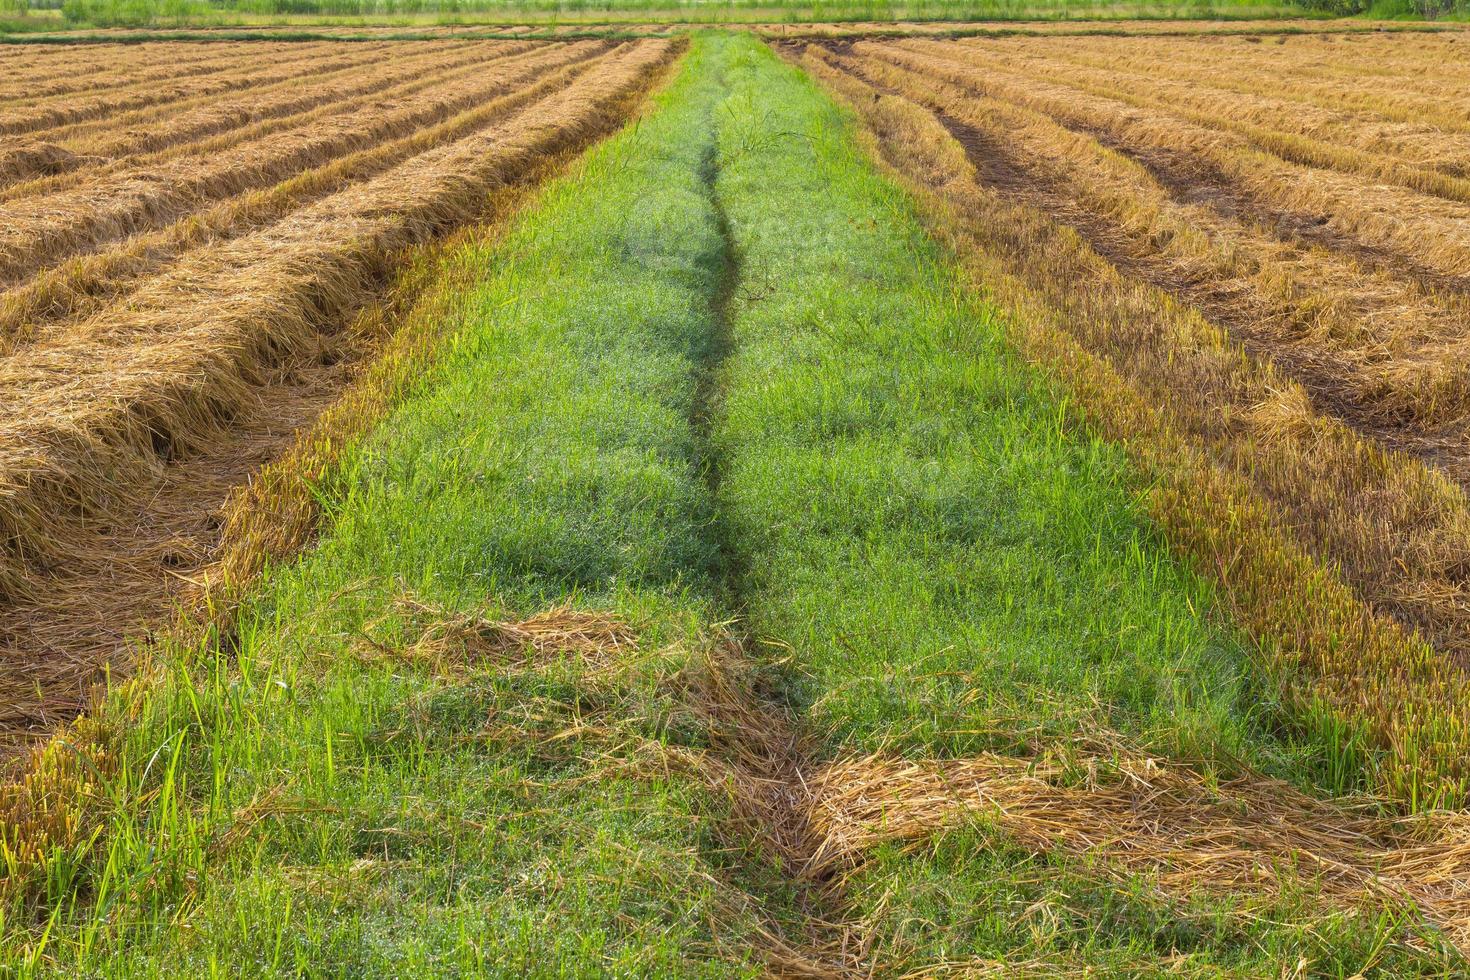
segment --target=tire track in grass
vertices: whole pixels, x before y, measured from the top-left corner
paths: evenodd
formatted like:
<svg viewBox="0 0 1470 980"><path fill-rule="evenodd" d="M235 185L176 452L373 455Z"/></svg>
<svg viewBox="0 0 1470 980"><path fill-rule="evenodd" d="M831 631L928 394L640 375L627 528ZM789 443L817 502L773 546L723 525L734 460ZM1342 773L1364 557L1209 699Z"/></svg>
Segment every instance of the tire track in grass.
<svg viewBox="0 0 1470 980"><path fill-rule="evenodd" d="M720 606L737 618L725 628L726 638L713 665L711 736L728 763L742 771L742 823L756 830L764 856L774 874L790 882L799 919L796 931L773 922L768 963L779 973L797 976L823 976L842 971L841 930L828 876L815 869L820 844L809 823L811 808L807 786L813 747L800 730L800 724L774 696L769 666L752 657L753 638L745 632L747 558L733 544L721 503L726 461L713 442L723 412L724 370L736 344L731 309L741 290L750 288L719 189L721 146L717 139L709 145L701 167L701 179L708 196L722 248L720 281L711 305L714 328L700 367L691 425L702 454L700 469L714 511L710 527L718 547Z"/></svg>

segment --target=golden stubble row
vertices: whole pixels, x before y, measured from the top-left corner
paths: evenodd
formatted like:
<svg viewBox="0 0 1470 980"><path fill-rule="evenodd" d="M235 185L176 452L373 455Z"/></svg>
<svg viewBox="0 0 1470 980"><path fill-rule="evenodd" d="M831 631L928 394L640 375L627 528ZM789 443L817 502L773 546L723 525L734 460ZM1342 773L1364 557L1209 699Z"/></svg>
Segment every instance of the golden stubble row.
<svg viewBox="0 0 1470 980"><path fill-rule="evenodd" d="M1433 175L1454 178L1470 174L1470 120L1461 132L1426 121L1408 122L1381 117L1369 111L1323 106L1289 98L1292 82L1290 66L1278 66L1275 84L1256 91L1231 90L1213 84L1223 73L1202 72L1175 79L1154 65L1148 68L1121 65L1103 55L1082 58L1066 46L1044 51L1034 47L1014 48L1008 45L978 49L968 57L976 63L1026 74L1155 111L1172 111L1191 122L1240 134L1269 149L1276 148L1351 172L1375 173L1431 193L1443 193L1464 201L1470 192L1450 181L1436 182ZM1416 175L1409 168L1427 169L1432 174ZM1470 89L1452 98L1470 98ZM1395 176L1393 165L1397 164L1403 176Z"/></svg>
<svg viewBox="0 0 1470 980"><path fill-rule="evenodd" d="M123 302L137 286L170 267L194 249L233 238L267 226L310 202L368 179L428 149L481 128L560 87L588 68L610 48L603 42L589 42L540 54L553 65L539 65L534 80L506 95L483 102L436 125L429 126L302 171L277 184L231 197L153 232L132 236L108 247L49 269L0 294L0 354L47 342L115 302Z"/></svg>
<svg viewBox="0 0 1470 980"><path fill-rule="evenodd" d="M266 62L278 59L298 60L303 55L299 46L272 42L257 47L244 43L200 44L189 50L166 44L80 46L76 48L25 50L8 49L0 66L0 102L22 101L27 102L148 84L238 68L243 55Z"/></svg>
<svg viewBox="0 0 1470 980"><path fill-rule="evenodd" d="M16 139L0 155L0 202L57 193L128 166L144 166L195 155L212 154L275 132L306 126L332 114L361 110L420 91L454 76L455 72L532 50L532 43L486 43L438 47L411 56L327 65L308 80L291 78L249 89L248 93L221 92L69 126L49 132L45 140ZM39 165L26 160L47 153L53 159Z"/></svg>
<svg viewBox="0 0 1470 980"><path fill-rule="evenodd" d="M336 57L345 65L360 56L341 52L334 46L301 45L274 59L267 58L262 66L241 68L239 61L221 63L220 70L194 74L184 71L181 77L124 86L92 94L68 95L33 103L29 100L0 108L0 135L12 137L23 135L39 139L51 128L202 95L237 90L244 86L295 77L306 77L321 69L323 57Z"/></svg>

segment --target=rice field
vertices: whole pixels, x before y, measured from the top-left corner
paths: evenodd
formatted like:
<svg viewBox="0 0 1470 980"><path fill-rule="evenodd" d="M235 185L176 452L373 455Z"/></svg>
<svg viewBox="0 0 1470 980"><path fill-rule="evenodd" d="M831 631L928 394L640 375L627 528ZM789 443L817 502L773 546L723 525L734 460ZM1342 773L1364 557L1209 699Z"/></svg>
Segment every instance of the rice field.
<svg viewBox="0 0 1470 980"><path fill-rule="evenodd" d="M364 29L351 42L304 35L0 47L0 800L0 976L1460 976L1470 973L1470 407L1462 337L1470 311L1470 34L1449 24L1380 31L1361 21L1176 21L1107 24L772 24L688 33L652 22L623 30Z"/></svg>

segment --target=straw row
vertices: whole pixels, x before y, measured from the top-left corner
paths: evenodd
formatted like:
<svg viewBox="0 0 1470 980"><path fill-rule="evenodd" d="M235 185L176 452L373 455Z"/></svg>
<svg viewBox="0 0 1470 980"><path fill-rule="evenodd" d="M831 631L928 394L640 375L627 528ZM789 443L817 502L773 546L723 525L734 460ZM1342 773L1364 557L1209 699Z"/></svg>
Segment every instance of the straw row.
<svg viewBox="0 0 1470 980"><path fill-rule="evenodd" d="M289 49L289 56L266 61L265 65L242 69L237 60L233 66L226 65L219 71L195 76L151 82L86 97L64 96L37 104L27 103L15 108L0 110L0 135L39 134L50 128L144 107L163 104L210 93L235 91L253 84L266 84L294 77L306 77L327 69L329 64L344 65L352 63L361 55L325 45L296 45Z"/></svg>
<svg viewBox="0 0 1470 980"><path fill-rule="evenodd" d="M580 55L573 49L550 48L539 62L492 65L450 85L416 94L389 108L325 119L300 131L287 131L210 156L206 161L177 160L146 168L121 171L63 193L9 202L6 223L0 227L0 282L11 284L61 259L94 251L106 243L172 223L214 201L279 182L300 171L436 123L478 103L515 90L541 71Z"/></svg>
<svg viewBox="0 0 1470 980"><path fill-rule="evenodd" d="M1152 66L1160 77L1187 81L1197 78L1209 85L1245 94L1276 96L1305 106L1361 112L1410 126L1432 125L1464 132L1470 115L1456 100L1466 96L1464 38L1458 32L1443 40L1421 35L1410 45L1397 38L1355 38L1303 56L1303 42L1265 46L1213 46L1192 66L1177 49L1145 38L1122 45L1106 45L1086 38L1067 42L1056 55L1066 58L1071 51L1087 51L1101 68L1110 64L1146 74Z"/></svg>
<svg viewBox="0 0 1470 980"><path fill-rule="evenodd" d="M0 353L43 342L78 320L127 295L139 282L169 267L192 249L263 228L307 203L372 177L422 151L470 133L564 85L609 48L602 42L585 42L551 53L561 67L552 69L508 95L487 101L446 121L311 168L268 188L238 195L152 233L138 235L90 255L79 257L29 279L25 284L0 294Z"/></svg>
<svg viewBox="0 0 1470 980"><path fill-rule="evenodd" d="M534 50L531 43L473 45L456 50L437 47L416 56L385 62L377 60L326 71L309 85L296 78L260 88L247 95L221 93L54 131L47 142L16 143L13 150L0 151L0 186L22 180L30 182L5 192L0 199L11 200L64 190L116 170L126 163L150 164L194 154L214 152L285 129L308 125L326 115L363 109L375 102L403 97L472 70L479 65ZM63 157L42 167L27 163L25 155L44 150ZM65 174L65 178L40 181L29 178Z"/></svg>
<svg viewBox="0 0 1470 980"><path fill-rule="evenodd" d="M180 51L177 46L147 45L108 50L106 60L100 66L95 51L84 57L73 51L51 52L72 56L64 60L55 56L38 63L34 59L28 64L7 53L6 64L12 69L0 77L0 102L22 101L26 103L122 88L138 88L149 84L237 69L244 53L265 63L301 60L301 50L290 45L276 44L255 45L227 43L219 46L204 46L192 51Z"/></svg>
<svg viewBox="0 0 1470 980"><path fill-rule="evenodd" d="M1235 132L1259 147L1300 162L1322 161L1318 165L1369 174L1452 199L1464 200L1464 184L1442 178L1463 178L1470 169L1470 134L1424 123L1394 122L1368 112L1323 107L1290 98L1292 83L1289 73L1272 92L1236 92L1214 86L1210 76L1173 80L1141 69L1123 68L1102 57L1080 57L1064 48L1050 53L1028 52L1018 59L1008 50L985 49L984 62L1003 66L1006 71L1034 75L1093 94L1156 111L1172 112L1195 124ZM1470 88L1454 97L1470 97Z"/></svg>
<svg viewBox="0 0 1470 980"><path fill-rule="evenodd" d="M56 142L67 142L128 125L145 125L168 120L175 113L243 95L240 91L209 92L167 104L146 106L124 112L87 119L47 129L43 134L34 134ZM319 83L337 73L367 66L380 66L399 61L399 57L386 58L379 45L370 45L342 68L300 76ZM271 92L300 83L296 75L285 79L251 87L251 94ZM433 50L441 54L476 46L472 41L446 44L425 44L424 51ZM338 56L355 54L350 52L337 52ZM238 70L241 64L237 58L234 68Z"/></svg>
<svg viewBox="0 0 1470 980"><path fill-rule="evenodd" d="M1364 252L1375 250L1388 254L1403 268L1421 268L1437 276L1453 279L1470 276L1470 207L1406 189L1286 161L1273 154L1247 146L1237 138L1161 113L1154 113L1034 78L1007 80L986 69L958 64L946 67L943 55L927 50L912 56L923 57L925 66L979 93L1031 108L1077 130L1105 134L1112 143L1135 154L1155 154L1177 161L1182 169L1211 176L1247 198L1263 213L1322 228ZM916 46L931 42L904 42Z"/></svg>

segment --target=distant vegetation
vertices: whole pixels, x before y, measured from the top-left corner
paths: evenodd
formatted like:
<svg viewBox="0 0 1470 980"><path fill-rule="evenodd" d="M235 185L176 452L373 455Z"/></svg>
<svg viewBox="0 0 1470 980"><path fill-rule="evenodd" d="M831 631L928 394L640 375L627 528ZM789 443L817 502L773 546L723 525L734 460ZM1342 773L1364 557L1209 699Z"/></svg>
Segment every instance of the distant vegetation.
<svg viewBox="0 0 1470 980"><path fill-rule="evenodd" d="M549 22L670 21L696 23L741 22L802 22L928 20L1045 20L1146 18L1246 18L1302 16L1304 6L1275 0L1131 0L1127 3L1090 0L718 0L712 3L701 0L46 0L41 4L30 4L30 10L58 10L69 27L155 26L241 26L363 21L394 24ZM1328 4L1334 14L1339 4L1360 4L1362 0L1307 0L1311 5ZM25 9L29 0L0 0L0 11Z"/></svg>
<svg viewBox="0 0 1470 980"><path fill-rule="evenodd" d="M61 28L154 27L246 27L276 25L382 24L404 26L427 26L445 24L672 22L681 23L973 21L1168 19L1231 19L1365 15L1385 19L1423 19L1458 18L1470 11L1470 0L1133 0L841 0L695 0L38 0L0 0L0 33Z"/></svg>

